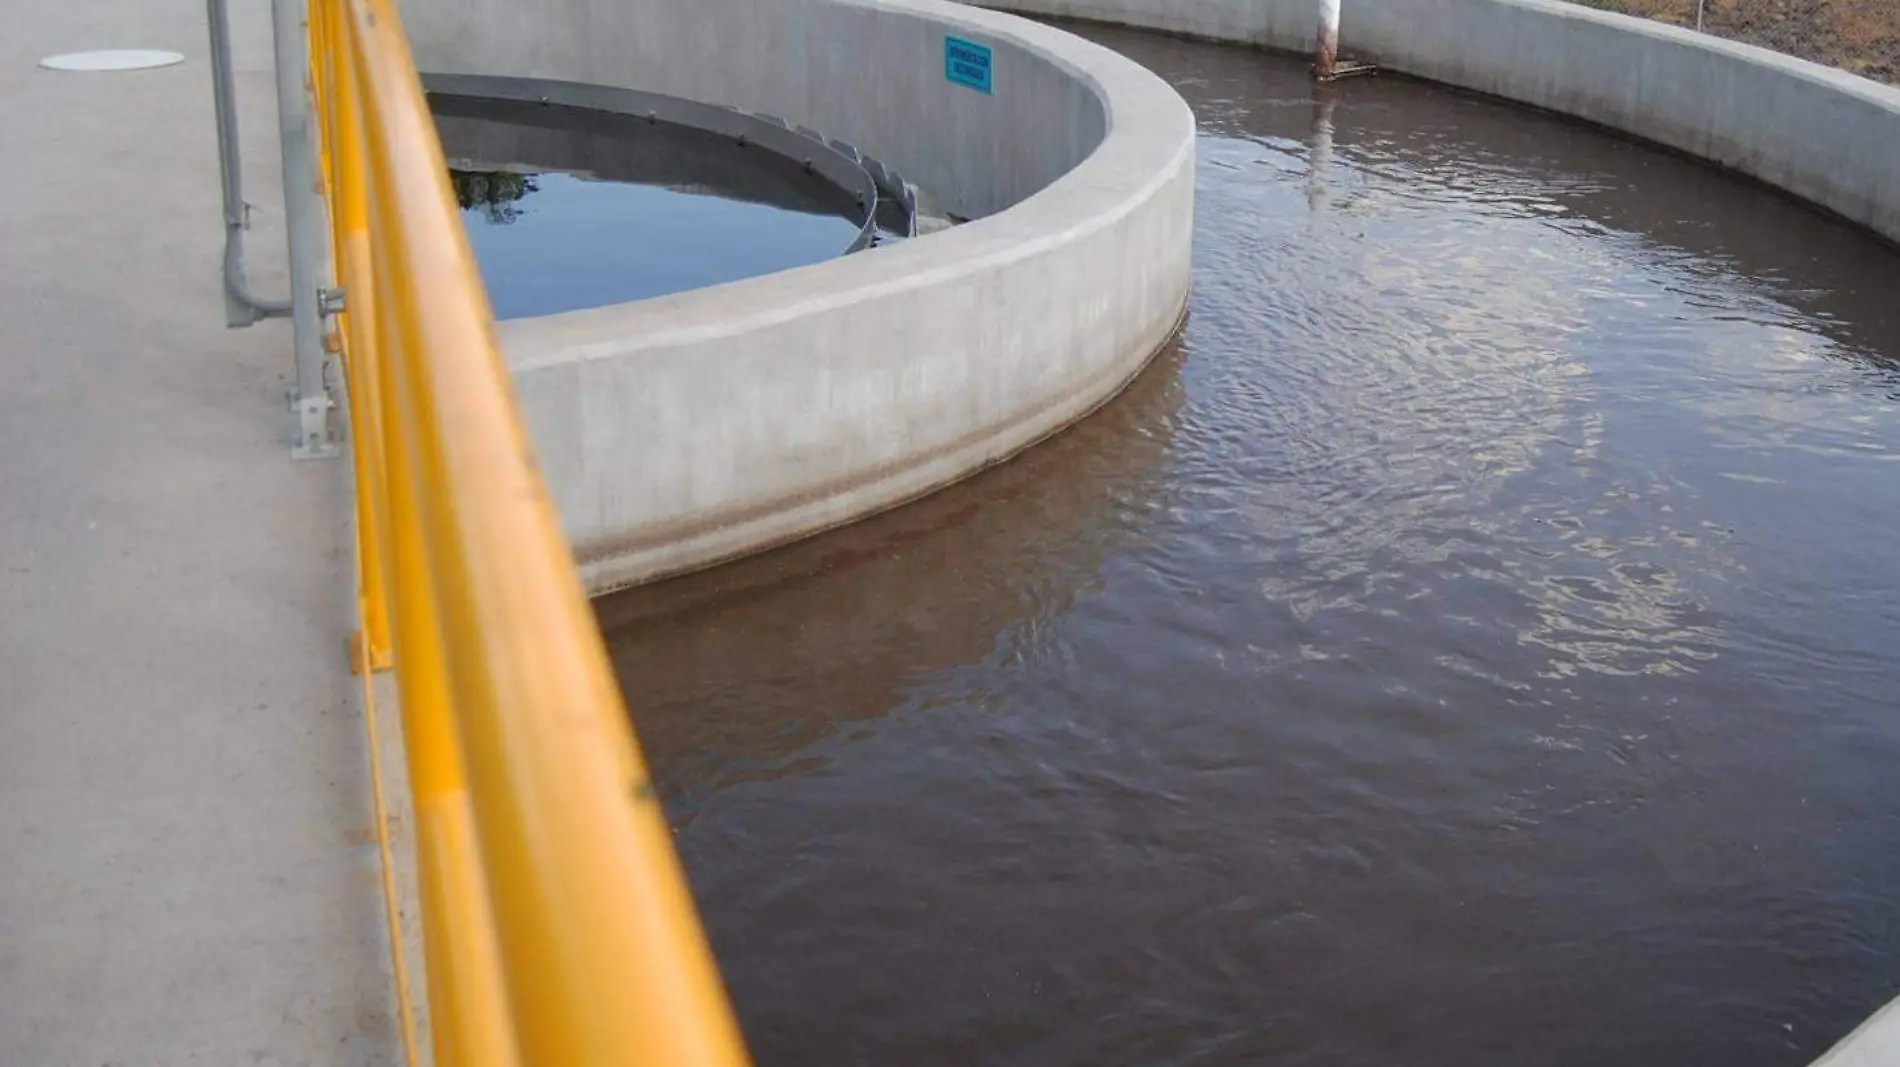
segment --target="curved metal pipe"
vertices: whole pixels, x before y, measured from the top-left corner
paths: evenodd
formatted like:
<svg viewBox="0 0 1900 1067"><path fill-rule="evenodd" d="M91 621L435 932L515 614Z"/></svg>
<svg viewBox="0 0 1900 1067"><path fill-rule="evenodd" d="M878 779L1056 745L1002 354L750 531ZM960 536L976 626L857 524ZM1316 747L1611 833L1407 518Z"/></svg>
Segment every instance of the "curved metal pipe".
<svg viewBox="0 0 1900 1067"><path fill-rule="evenodd" d="M290 316L292 302L262 299L250 293L244 272L242 231L248 227L248 206L242 197L238 136L232 79L227 0L207 0L207 19L220 168L222 203L225 234L222 262L222 279L229 326L246 326L265 318Z"/></svg>

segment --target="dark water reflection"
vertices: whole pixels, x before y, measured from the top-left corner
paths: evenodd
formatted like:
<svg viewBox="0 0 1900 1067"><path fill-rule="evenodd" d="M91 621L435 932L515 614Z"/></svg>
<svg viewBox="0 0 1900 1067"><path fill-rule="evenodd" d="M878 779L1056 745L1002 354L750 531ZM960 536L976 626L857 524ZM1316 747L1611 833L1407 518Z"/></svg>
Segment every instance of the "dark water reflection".
<svg viewBox="0 0 1900 1067"><path fill-rule="evenodd" d="M1144 35L1087 29L1179 85L1202 120L1196 288L1185 336L1126 397L1066 436L926 503L740 566L625 595L602 605L617 665L760 1064L1803 1064L1900 988L1900 665L1900 567L1890 548L1900 517L1900 256L1757 188L1660 153L1508 107L1394 79L1346 83L1317 103L1297 62Z"/></svg>
<svg viewBox="0 0 1900 1067"><path fill-rule="evenodd" d="M861 208L839 188L806 172L798 163L700 130L573 107L434 94L430 101L462 204L468 234L497 316L503 319L550 314L670 294L814 263L843 253L858 235Z"/></svg>

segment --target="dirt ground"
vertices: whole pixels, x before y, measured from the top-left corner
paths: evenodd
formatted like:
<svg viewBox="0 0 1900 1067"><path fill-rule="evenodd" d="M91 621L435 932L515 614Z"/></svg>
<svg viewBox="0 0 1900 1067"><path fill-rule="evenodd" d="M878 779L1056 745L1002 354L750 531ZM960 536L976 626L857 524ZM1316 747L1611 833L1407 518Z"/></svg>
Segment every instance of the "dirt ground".
<svg viewBox="0 0 1900 1067"><path fill-rule="evenodd" d="M1872 79L1900 85L1900 0L1706 0L1704 31L1842 68ZM1588 5L1687 26L1695 25L1697 0L1577 0Z"/></svg>

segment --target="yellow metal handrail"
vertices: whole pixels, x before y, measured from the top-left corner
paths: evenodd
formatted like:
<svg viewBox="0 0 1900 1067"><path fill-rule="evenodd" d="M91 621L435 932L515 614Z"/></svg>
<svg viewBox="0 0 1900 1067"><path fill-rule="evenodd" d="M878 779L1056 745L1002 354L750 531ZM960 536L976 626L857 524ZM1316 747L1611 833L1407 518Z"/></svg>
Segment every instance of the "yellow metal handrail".
<svg viewBox="0 0 1900 1067"><path fill-rule="evenodd" d="M364 670L394 663L413 798L427 985L436 1064L740 1066L747 1058L569 551L531 452L483 290L453 200L443 156L393 0L311 0L312 72L338 281L347 301L337 340L343 353L356 477L362 617L357 659Z"/></svg>

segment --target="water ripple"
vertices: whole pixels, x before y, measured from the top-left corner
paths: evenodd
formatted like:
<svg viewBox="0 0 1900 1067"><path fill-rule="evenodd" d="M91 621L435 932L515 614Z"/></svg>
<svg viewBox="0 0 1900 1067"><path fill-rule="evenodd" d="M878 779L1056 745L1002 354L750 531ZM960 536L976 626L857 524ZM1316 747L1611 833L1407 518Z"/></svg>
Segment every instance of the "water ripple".
<svg viewBox="0 0 1900 1067"><path fill-rule="evenodd" d="M1194 290L1185 334L1123 398L1072 431L948 493L784 552L604 604L614 655L760 1064L1441 1064L1700 1063L1768 1067L1808 1061L1891 993L1900 958L1900 807L1890 782L1900 751L1900 567L1891 550L1900 439L1900 256L1800 207L1681 160L1495 103L1394 79L1353 81L1316 99L1299 63L1163 38L1089 29L1174 80L1202 118Z"/></svg>

